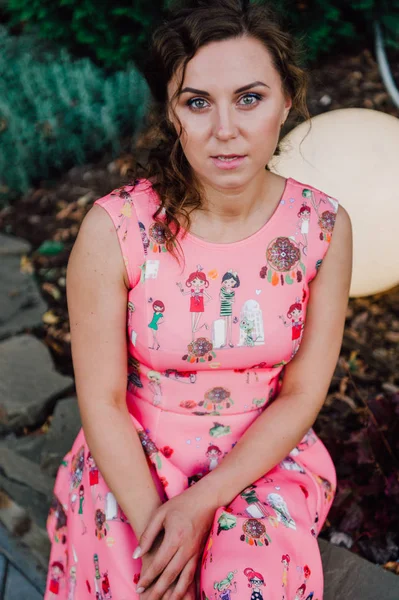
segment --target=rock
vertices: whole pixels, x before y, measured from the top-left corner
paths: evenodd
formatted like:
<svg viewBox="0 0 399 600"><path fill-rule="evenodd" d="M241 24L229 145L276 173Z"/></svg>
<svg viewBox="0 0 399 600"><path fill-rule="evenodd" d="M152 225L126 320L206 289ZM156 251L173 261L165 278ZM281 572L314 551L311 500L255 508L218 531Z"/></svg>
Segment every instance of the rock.
<svg viewBox="0 0 399 600"><path fill-rule="evenodd" d="M318 537L319 548L320 548L324 573L324 591L323 600L335 600L339 598L347 598L351 600L370 600L374 598L384 598L384 600L397 600L399 596L399 578L380 567L362 558L350 551L327 542Z"/></svg>
<svg viewBox="0 0 399 600"><path fill-rule="evenodd" d="M36 327L42 325L41 316L47 307L40 294L36 281L31 273L21 272L20 267L21 257L29 253L31 247L29 243L24 240L11 236L0 234L0 279L1 283L0 300L0 340L4 339L22 331L26 328Z"/></svg>
<svg viewBox="0 0 399 600"><path fill-rule="evenodd" d="M2 375L0 394L0 433L8 433L22 428L36 425L47 416L48 408L60 396L73 386L73 379L58 373L54 368L50 353L47 346L31 335L22 334L0 343L0 371Z"/></svg>

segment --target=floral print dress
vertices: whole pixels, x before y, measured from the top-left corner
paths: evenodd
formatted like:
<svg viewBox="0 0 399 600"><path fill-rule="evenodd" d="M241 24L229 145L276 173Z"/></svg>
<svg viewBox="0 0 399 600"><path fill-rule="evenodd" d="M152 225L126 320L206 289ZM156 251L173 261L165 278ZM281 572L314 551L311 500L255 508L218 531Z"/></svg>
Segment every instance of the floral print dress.
<svg viewBox="0 0 399 600"><path fill-rule="evenodd" d="M152 217L160 200L148 180L142 178L95 201L106 211L114 224L130 283L126 309L126 323L128 342L126 400L132 426L136 428L162 501L175 496L217 468L250 425L278 396L284 376L284 367L294 358L302 339L311 284L329 247L338 208L338 201L312 186L288 177L280 202L268 222L248 238L231 244L208 243L189 233L181 239L185 261L181 267L166 249L164 226ZM311 427L297 446L277 465L237 495L228 506L221 506L216 513L201 561L201 600L252 600L323 600L323 575L317 537L331 507L336 487L336 473L329 453ZM81 430L59 468L46 527L52 544L45 600L134 599L142 561L131 558L137 542L129 522L100 474Z"/></svg>

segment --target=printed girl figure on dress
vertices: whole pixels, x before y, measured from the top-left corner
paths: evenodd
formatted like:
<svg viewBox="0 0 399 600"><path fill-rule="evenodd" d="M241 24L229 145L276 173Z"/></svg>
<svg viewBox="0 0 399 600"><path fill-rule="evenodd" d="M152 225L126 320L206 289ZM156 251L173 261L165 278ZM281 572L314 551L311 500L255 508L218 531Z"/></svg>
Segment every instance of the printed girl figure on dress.
<svg viewBox="0 0 399 600"><path fill-rule="evenodd" d="M282 522L285 527L296 530L296 526L295 522L292 518L288 510L287 504L281 495L276 493L269 493L267 497L268 504L276 511L278 521Z"/></svg>
<svg viewBox="0 0 399 600"><path fill-rule="evenodd" d="M190 290L185 292L181 283L177 281L177 285L183 295L190 295L190 306L191 320L192 340L194 341L195 336L194 335L197 331L204 327L208 330L208 325L205 323L200 325L201 318L204 312L204 306L211 300L211 296L207 293L205 288L209 287L209 282L201 266L197 265L197 270L191 273L186 281L186 285ZM204 296L208 299L204 303Z"/></svg>
<svg viewBox="0 0 399 600"><path fill-rule="evenodd" d="M299 218L299 224L301 228L301 233L304 241L298 243L303 245L303 253L306 257L307 254L308 238L310 217L311 213L310 207L304 202L297 215Z"/></svg>
<svg viewBox="0 0 399 600"><path fill-rule="evenodd" d="M225 322L225 343L220 346L223 348L228 344L231 348L235 346L232 342L232 316L233 304L235 301L235 293L234 289L240 286L240 280L236 271L230 270L223 275L221 287L219 296L220 300L220 316L224 318Z"/></svg>
<svg viewBox="0 0 399 600"><path fill-rule="evenodd" d="M151 389L153 396L153 405L158 406L161 404L162 400L161 378L161 374L157 371L153 370L149 370L147 375L149 382L149 388Z"/></svg>
<svg viewBox="0 0 399 600"><path fill-rule="evenodd" d="M117 195L122 198L123 198L124 202L119 217L119 223L116 228L117 232L122 226L126 222L125 230L123 235L122 240L125 241L128 229L128 224L131 218L132 214L132 206L133 200L130 194L126 191L124 187L121 187L110 193L113 195Z"/></svg>
<svg viewBox="0 0 399 600"><path fill-rule="evenodd" d="M92 501L95 502L95 497L97 488L99 481L99 471L93 457L89 451L87 458L87 464L89 468L89 480L91 492Z"/></svg>
<svg viewBox="0 0 399 600"><path fill-rule="evenodd" d="M224 579L219 582L214 582L214 589L220 593L218 595L215 591L215 600L230 600L232 593L237 593L237 585L235 579L234 581L234 576L237 571L235 570L228 573L225 579ZM234 592L232 588L233 583L234 585Z"/></svg>
<svg viewBox="0 0 399 600"><path fill-rule="evenodd" d="M301 341L304 326L302 314L303 313L302 308L299 297L296 297L296 302L291 305L287 313L288 319L291 319L291 324L285 320L283 315L279 315L279 318L282 320L285 327L292 327L292 351L291 358L293 358L297 352L299 348Z"/></svg>
<svg viewBox="0 0 399 600"><path fill-rule="evenodd" d="M77 581L76 578L76 565L72 565L74 566L71 566L70 571L68 582L68 600L75 600L75 594Z"/></svg>
<svg viewBox="0 0 399 600"><path fill-rule="evenodd" d="M164 320L163 314L165 310L165 306L163 302L159 300L155 300L152 305L153 311L153 316L151 321L147 326L152 330L153 338L153 345L149 348L155 350L159 350L160 346L157 336L158 326L165 321Z"/></svg>
<svg viewBox="0 0 399 600"><path fill-rule="evenodd" d="M283 565L282 584L283 588L287 587L288 579L288 573L290 560L290 556L288 554L284 554L282 557L281 561ZM285 594L283 594L283 598L285 598Z"/></svg>
<svg viewBox="0 0 399 600"><path fill-rule="evenodd" d="M139 227L143 246L144 252L147 257L148 253L148 248L150 245L150 241L147 235L145 227L143 223L142 222L138 222Z"/></svg>
<svg viewBox="0 0 399 600"><path fill-rule="evenodd" d="M210 445L207 450L206 455L209 460L209 472L218 466L219 457L222 455L222 451L215 445Z"/></svg>
<svg viewBox="0 0 399 600"><path fill-rule="evenodd" d="M248 579L248 587L252 588L251 600L263 600L263 596L262 592L261 587L266 585L263 576L259 572L255 572L252 568L247 568L244 570L244 574Z"/></svg>
<svg viewBox="0 0 399 600"><path fill-rule="evenodd" d="M49 587L50 598L55 598L59 595L60 591L60 580L64 573L64 568L63 564L59 561L55 561L50 565L51 573Z"/></svg>
<svg viewBox="0 0 399 600"><path fill-rule="evenodd" d="M87 528L84 522L83 517L84 494L84 488L83 484L81 484L79 490L79 507L78 514L81 515L82 530L82 534L83 536L87 532Z"/></svg>
<svg viewBox="0 0 399 600"><path fill-rule="evenodd" d="M321 202L325 203L325 200L321 195L318 203L316 203L315 196L313 191L305 187L302 191L302 196L307 199L310 199L312 205L315 210L318 217L320 217L319 209Z"/></svg>

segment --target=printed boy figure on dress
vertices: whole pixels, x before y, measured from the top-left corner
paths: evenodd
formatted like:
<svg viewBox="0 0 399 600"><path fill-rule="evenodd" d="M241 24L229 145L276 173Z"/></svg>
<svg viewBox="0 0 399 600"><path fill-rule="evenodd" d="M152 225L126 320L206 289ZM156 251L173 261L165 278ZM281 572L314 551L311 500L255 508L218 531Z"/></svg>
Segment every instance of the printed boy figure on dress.
<svg viewBox="0 0 399 600"><path fill-rule="evenodd" d="M285 327L292 327L292 351L291 358L293 358L297 352L299 348L301 341L303 332L304 324L302 314L303 314L302 305L298 296L296 302L291 305L287 312L288 319L291 319L291 323L289 323L285 320L283 315L279 315L279 318L282 320Z"/></svg>
<svg viewBox="0 0 399 600"><path fill-rule="evenodd" d="M220 345L221 349L227 345L232 348L234 347L232 340L232 317L233 305L235 301L235 288L240 287L240 280L237 273L231 269L223 275L219 296L220 302L220 316L225 320L225 339L224 343Z"/></svg>
<svg viewBox="0 0 399 600"><path fill-rule="evenodd" d="M251 568L247 568L243 571L248 580L248 587L252 589L250 600L263 600L263 596L261 586L266 586L264 578L260 573L255 571Z"/></svg>
<svg viewBox="0 0 399 600"><path fill-rule="evenodd" d="M302 252L306 257L307 253L308 241L309 226L311 211L310 207L304 202L301 207L298 213L299 223L301 233L303 238L303 242L298 243L303 246Z"/></svg>
<svg viewBox="0 0 399 600"><path fill-rule="evenodd" d="M165 306L163 302L159 300L155 300L152 305L153 311L153 316L151 321L147 326L152 330L153 338L153 345L148 348L155 350L159 350L160 346L157 336L158 326L164 322L163 314L165 310Z"/></svg>
<svg viewBox="0 0 399 600"><path fill-rule="evenodd" d="M183 296L190 295L191 330L192 332L192 341L194 341L196 332L204 327L208 330L208 326L206 323L200 324L201 319L205 309L205 305L212 299L206 290L209 286L209 282L205 274L201 265L197 265L197 270L191 273L185 283L189 290L185 292L180 281L176 284L179 288ZM204 302L204 295L208 299Z"/></svg>
<svg viewBox="0 0 399 600"><path fill-rule="evenodd" d="M234 581L234 576L237 571L236 570L228 573L226 577L219 582L215 581L214 584L214 589L218 591L215 594L215 600L230 600L232 593L237 593L237 585L235 579ZM234 590L232 589L232 585L234 585Z"/></svg>

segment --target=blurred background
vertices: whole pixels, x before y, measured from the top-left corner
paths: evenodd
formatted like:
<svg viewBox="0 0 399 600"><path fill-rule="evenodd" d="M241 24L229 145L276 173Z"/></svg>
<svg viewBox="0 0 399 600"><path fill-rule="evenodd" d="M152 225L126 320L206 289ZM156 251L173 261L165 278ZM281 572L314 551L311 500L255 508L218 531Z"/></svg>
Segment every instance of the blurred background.
<svg viewBox="0 0 399 600"><path fill-rule="evenodd" d="M80 427L74 384L65 288L66 264L82 220L94 201L128 181L129 169L144 143L143 132L147 122L150 94L141 73L152 29L161 22L171 4L166 0L15 0L0 0L0 475L1 569L8 569L9 578L3 580L0 598L18 598L7 593L22 574L32 588L20 598L39 598L42 584L40 568L45 569L48 549L45 527L56 472ZM379 294L350 299L341 353L326 401L313 427L332 455L338 474L338 492L320 537L399 575L399 285ZM308 106L312 116L342 108L367 108L399 118L399 0L274 0L273 5L290 31L301 40L304 49L302 60L310 75ZM22 540L29 552L13 549L13 539ZM288 119L282 132L287 133L297 124Z"/></svg>

